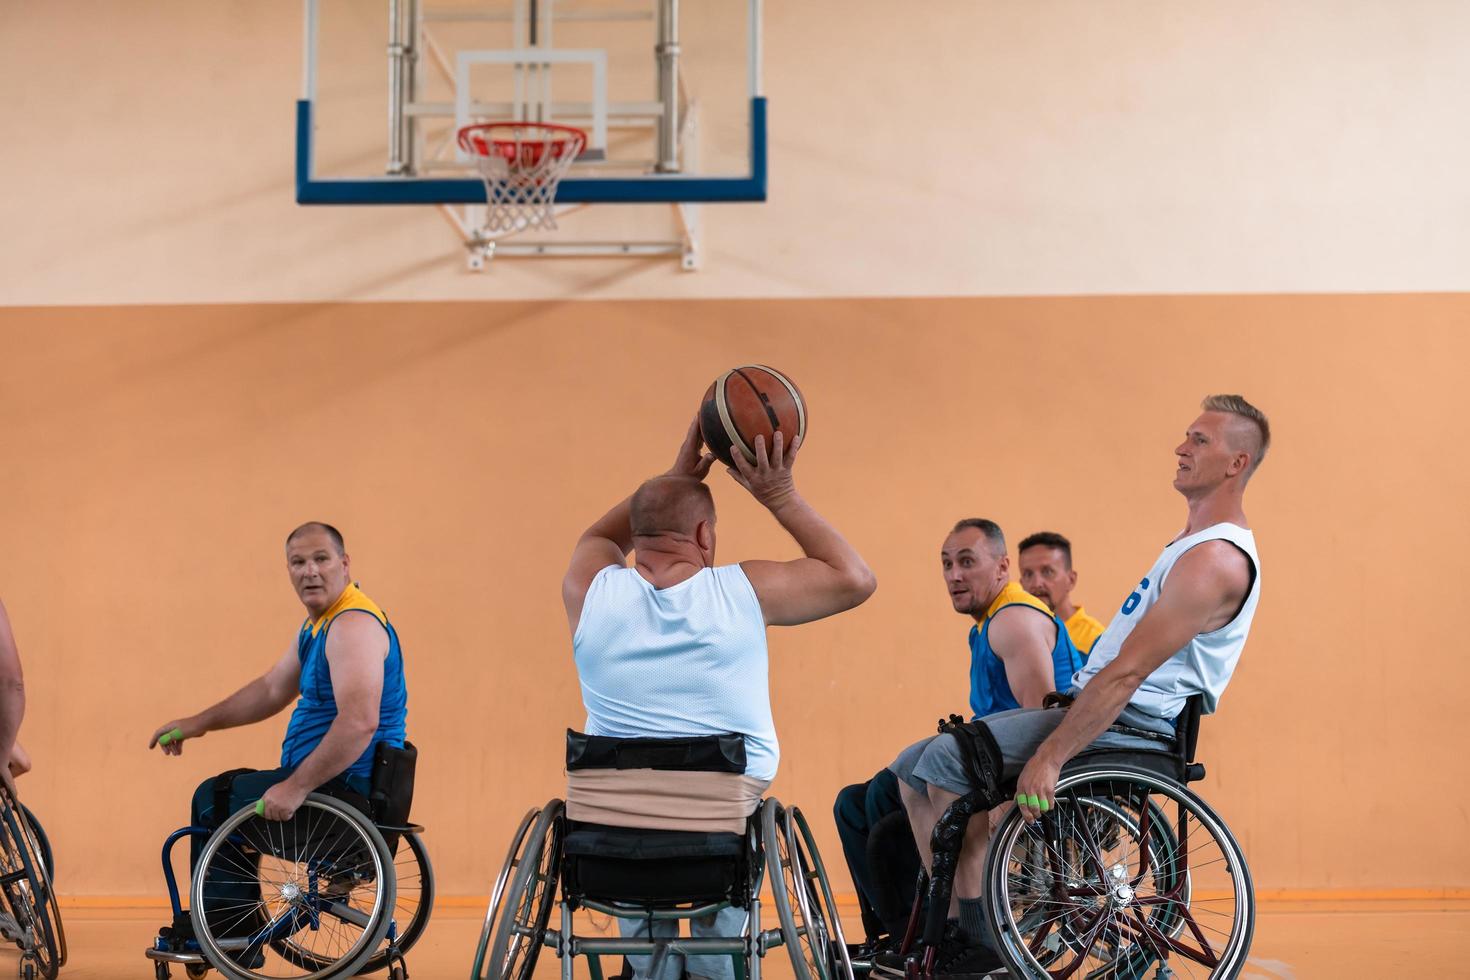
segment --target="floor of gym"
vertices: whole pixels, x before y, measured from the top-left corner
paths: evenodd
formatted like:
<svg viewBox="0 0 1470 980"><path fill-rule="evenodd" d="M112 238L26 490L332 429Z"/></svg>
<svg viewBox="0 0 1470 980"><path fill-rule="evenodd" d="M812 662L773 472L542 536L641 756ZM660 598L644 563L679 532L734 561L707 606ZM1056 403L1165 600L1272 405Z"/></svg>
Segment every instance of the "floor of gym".
<svg viewBox="0 0 1470 980"><path fill-rule="evenodd" d="M1242 980L1329 980L1404 977L1406 964L1417 964L1437 977L1470 977L1470 966L1462 956L1464 936L1470 935L1470 900L1396 901L1268 902L1259 911L1251 962ZM72 954L62 974L68 980L150 979L153 966L142 956L164 914L159 908L73 907L62 908ZM409 958L410 975L417 980L444 980L466 977L483 917L483 905L449 899L436 909L430 929ZM780 952L767 960L770 980L790 980L791 966ZM548 953L538 966L538 977L556 977L558 961ZM16 955L0 952L0 976L10 975ZM844 907L844 926L856 930L856 908Z"/></svg>

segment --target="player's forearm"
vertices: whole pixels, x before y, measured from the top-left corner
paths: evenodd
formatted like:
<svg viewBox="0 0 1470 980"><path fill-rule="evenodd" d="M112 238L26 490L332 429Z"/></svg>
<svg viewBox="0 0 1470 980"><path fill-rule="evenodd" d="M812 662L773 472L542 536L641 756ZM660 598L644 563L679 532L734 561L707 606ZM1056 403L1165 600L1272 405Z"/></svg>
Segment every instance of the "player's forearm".
<svg viewBox="0 0 1470 980"><path fill-rule="evenodd" d="M339 714L319 744L301 763L288 779L302 790L312 791L344 772L358 760L370 745L377 728L377 719L353 718Z"/></svg>
<svg viewBox="0 0 1470 980"><path fill-rule="evenodd" d="M1044 756L1060 767L1104 733L1116 720L1139 685L1132 677L1122 671L1113 671L1109 665L1092 678L1067 711L1063 721L1038 749L1037 756Z"/></svg>
<svg viewBox="0 0 1470 980"><path fill-rule="evenodd" d="M600 537L613 541L626 555L632 550L632 537L630 515L631 495L616 505L585 531L582 537Z"/></svg>
<svg viewBox="0 0 1470 980"><path fill-rule="evenodd" d="M272 690L264 677L252 681L230 696L198 713L193 717L202 732L216 731L250 724L264 720L279 712L289 699L282 699L278 693Z"/></svg>
<svg viewBox="0 0 1470 980"><path fill-rule="evenodd" d="M8 760L11 755L25 711L25 696L23 680L18 676L0 678L0 759Z"/></svg>
<svg viewBox="0 0 1470 980"><path fill-rule="evenodd" d="M854 547L824 518L794 490L778 500L767 504L773 516L792 537L807 557L825 563L857 589L871 592L875 580L870 568Z"/></svg>

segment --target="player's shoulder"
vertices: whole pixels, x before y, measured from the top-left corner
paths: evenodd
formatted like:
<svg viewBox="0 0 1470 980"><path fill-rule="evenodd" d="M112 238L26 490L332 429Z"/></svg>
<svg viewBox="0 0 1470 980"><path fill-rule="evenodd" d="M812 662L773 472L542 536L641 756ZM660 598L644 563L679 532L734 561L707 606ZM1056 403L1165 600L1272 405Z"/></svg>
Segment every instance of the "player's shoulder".
<svg viewBox="0 0 1470 980"><path fill-rule="evenodd" d="M340 648L345 645L375 644L387 638L388 622L386 616L376 605L370 602L363 604L355 603L337 611L326 625L328 629L328 649Z"/></svg>
<svg viewBox="0 0 1470 980"><path fill-rule="evenodd" d="M1028 603L1016 602L1007 605L998 610L989 619L989 633L992 650L1001 655L1003 647L1032 640L1043 643L1049 638L1054 639L1055 620L1044 607L1039 608Z"/></svg>
<svg viewBox="0 0 1470 980"><path fill-rule="evenodd" d="M1212 538L1196 544L1179 556L1169 574L1170 584L1185 582L1204 588L1242 594L1249 589L1254 562L1238 544L1226 538Z"/></svg>

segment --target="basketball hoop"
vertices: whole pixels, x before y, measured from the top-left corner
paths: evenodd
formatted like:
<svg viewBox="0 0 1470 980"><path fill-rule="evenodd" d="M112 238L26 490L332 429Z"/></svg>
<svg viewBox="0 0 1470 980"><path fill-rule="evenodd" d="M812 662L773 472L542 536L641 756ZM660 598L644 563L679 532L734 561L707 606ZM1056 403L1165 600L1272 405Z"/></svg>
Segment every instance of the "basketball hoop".
<svg viewBox="0 0 1470 980"><path fill-rule="evenodd" d="M562 178L586 145L586 132L572 127L536 122L492 122L466 126L458 131L458 145L475 157L477 167L486 187L487 211L481 235L491 239L530 229L553 230L557 227L554 214L555 192Z"/></svg>

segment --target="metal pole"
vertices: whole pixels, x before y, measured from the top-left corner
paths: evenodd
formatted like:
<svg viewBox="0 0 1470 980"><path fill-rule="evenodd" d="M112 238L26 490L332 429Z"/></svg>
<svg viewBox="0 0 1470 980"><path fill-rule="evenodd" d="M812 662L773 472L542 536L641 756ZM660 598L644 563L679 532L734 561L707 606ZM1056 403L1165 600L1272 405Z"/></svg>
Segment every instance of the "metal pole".
<svg viewBox="0 0 1470 980"><path fill-rule="evenodd" d="M679 45L678 14L678 0L658 0L658 41L656 47L658 99L663 106L657 129L657 172L667 173L680 171L678 139L679 131L678 73Z"/></svg>
<svg viewBox="0 0 1470 980"><path fill-rule="evenodd" d="M409 46L405 41L403 17L404 5L400 0L389 0L388 9L389 22L388 65L388 158L386 172L392 176L406 172L404 94L405 63L409 52Z"/></svg>
<svg viewBox="0 0 1470 980"><path fill-rule="evenodd" d="M403 109L402 138L405 173L418 174L421 144L418 137L418 118L407 109L418 101L419 93L418 71L422 48L420 41L422 31L421 0L406 0L406 13L405 34L408 46L403 63L402 92L400 103Z"/></svg>

